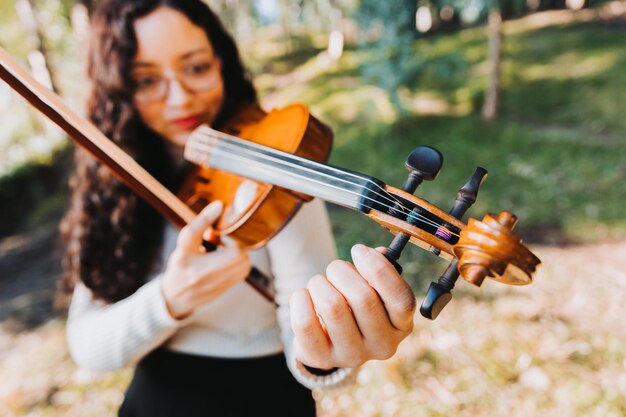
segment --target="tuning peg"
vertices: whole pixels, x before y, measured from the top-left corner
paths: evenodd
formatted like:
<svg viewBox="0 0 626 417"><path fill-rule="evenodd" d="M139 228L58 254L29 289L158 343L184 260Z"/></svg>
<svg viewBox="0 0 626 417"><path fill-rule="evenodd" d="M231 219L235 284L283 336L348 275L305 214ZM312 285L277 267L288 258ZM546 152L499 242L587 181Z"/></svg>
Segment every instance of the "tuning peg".
<svg viewBox="0 0 626 417"><path fill-rule="evenodd" d="M462 219L466 212L474 203L476 201L479 188L482 183L486 178L488 174L487 170L481 167L477 167L471 177L458 191L453 206L449 212L451 215L459 219ZM437 248L432 247L428 250L433 254L438 256L440 252Z"/></svg>
<svg viewBox="0 0 626 417"><path fill-rule="evenodd" d="M457 218L461 219L469 207L476 201L479 188L484 180L485 180L488 174L487 170L478 166L472 176L464 186L460 188L457 194L454 206L450 211L450 214Z"/></svg>
<svg viewBox="0 0 626 417"><path fill-rule="evenodd" d="M420 308L420 312L423 317L433 320L436 319L439 314L452 298L451 290L454 288L455 283L459 276L458 265L458 259L454 259L449 265L437 282L431 282L425 297Z"/></svg>
<svg viewBox="0 0 626 417"><path fill-rule="evenodd" d="M405 166L410 172L409 176L403 188L403 190L412 194L423 180L429 181L433 180L438 176L443 164L443 156L437 149L427 146L419 146L412 151L405 162Z"/></svg>
<svg viewBox="0 0 626 417"><path fill-rule="evenodd" d="M387 259L394 267L398 273L402 273L403 268L397 261L406 245L410 240L410 235L402 232L396 235L390 244L387 248L384 254ZM407 216L406 222L416 225L419 217L415 209Z"/></svg>
<svg viewBox="0 0 626 417"><path fill-rule="evenodd" d="M449 265L438 281L431 283L419 312L425 317L431 319L435 319L452 298L451 290L454 288L455 283L459 276L458 265L458 259L454 259ZM477 167L469 180L461 187L457 193L454 205L450 210L450 214L458 219L462 219L466 212L476 200L479 188L487 175L487 170L481 167ZM440 253L439 249L431 247L430 252L436 255ZM439 235L440 231L446 229L439 229L435 235Z"/></svg>
<svg viewBox="0 0 626 417"><path fill-rule="evenodd" d="M420 312L423 317L433 320L436 319L439 314L452 298L451 292L435 282L431 282L423 302L420 308Z"/></svg>
<svg viewBox="0 0 626 417"><path fill-rule="evenodd" d="M409 171L409 175L402 189L408 193L413 194L419 185L425 180L430 181L435 179L439 173L443 164L443 156L437 149L427 146L419 146L410 153L405 162L405 166ZM393 264L396 270L400 273L402 272L402 266L397 262L404 248L411 238L407 233L398 233L390 244L385 253L386 258ZM413 213L407 217L407 222L412 223L420 216ZM399 209L398 202L387 212L392 213Z"/></svg>

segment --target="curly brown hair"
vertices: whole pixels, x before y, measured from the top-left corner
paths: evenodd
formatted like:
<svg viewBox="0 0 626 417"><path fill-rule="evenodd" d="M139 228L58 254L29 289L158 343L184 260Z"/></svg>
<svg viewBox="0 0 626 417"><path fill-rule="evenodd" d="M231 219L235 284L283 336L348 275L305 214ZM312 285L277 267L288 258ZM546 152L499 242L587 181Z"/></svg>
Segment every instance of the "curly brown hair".
<svg viewBox="0 0 626 417"><path fill-rule="evenodd" d="M166 6L183 13L191 22L205 30L217 56L222 60L222 72L225 88L225 100L214 124L216 128L244 103L257 103L256 91L241 61L236 44L224 28L217 16L200 0L102 0L93 15L88 60L88 73L91 89L87 106L88 117L101 131L129 154L158 180L174 191L179 182L164 139L148 128L141 120L133 104L133 83L131 69L137 48L133 24L136 19L147 15L160 6ZM96 298L109 302L118 301L134 293L157 267L158 252L161 246L164 221L156 211L115 178L109 169L93 159L82 150L78 148L75 153L76 168L70 183L72 194L71 206L61 225L61 233L67 244L64 264L66 271L62 286L65 291L70 291L76 282L81 281L91 290Z"/></svg>

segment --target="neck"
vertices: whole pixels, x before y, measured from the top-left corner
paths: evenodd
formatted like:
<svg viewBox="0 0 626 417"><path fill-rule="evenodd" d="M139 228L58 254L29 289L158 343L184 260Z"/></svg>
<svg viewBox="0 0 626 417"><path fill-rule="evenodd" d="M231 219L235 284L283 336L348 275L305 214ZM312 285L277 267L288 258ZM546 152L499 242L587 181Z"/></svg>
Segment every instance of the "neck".
<svg viewBox="0 0 626 417"><path fill-rule="evenodd" d="M171 141L164 139L166 144L166 148L168 153L172 159L173 168L178 171L184 167L186 163L184 156L184 147L173 143Z"/></svg>

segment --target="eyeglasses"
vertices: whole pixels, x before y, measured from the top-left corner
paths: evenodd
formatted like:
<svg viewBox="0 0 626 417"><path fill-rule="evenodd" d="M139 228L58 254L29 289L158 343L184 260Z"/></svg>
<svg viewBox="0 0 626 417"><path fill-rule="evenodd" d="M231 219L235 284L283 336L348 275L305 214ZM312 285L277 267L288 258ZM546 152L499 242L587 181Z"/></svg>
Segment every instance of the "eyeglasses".
<svg viewBox="0 0 626 417"><path fill-rule="evenodd" d="M175 79L188 91L193 92L198 92L210 90L218 85L220 78L220 72L219 70L221 62L216 58L211 60L198 60L186 63L182 67L179 71L168 70L161 73L153 73L139 74L134 77L134 98L140 104L148 104L163 100L168 96L170 83Z"/></svg>

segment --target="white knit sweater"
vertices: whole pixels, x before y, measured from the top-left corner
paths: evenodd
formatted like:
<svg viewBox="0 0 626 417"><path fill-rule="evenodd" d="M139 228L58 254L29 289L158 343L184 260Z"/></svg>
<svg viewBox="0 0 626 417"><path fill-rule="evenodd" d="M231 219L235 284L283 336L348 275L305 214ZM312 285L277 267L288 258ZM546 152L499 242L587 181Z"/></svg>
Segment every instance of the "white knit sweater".
<svg viewBox="0 0 626 417"><path fill-rule="evenodd" d="M133 365L152 350L162 345L173 351L224 358L246 358L278 353L284 350L288 365L297 380L309 388L336 385L352 372L344 368L324 377L314 376L295 360L292 350L293 335L291 330L288 304L291 293L298 288L304 287L311 277L324 271L329 262L336 257L335 248L327 213L322 201L313 200L302 207L294 219L263 248L249 252L251 263L268 276L272 277L277 296L278 309L264 298L245 282L240 283L212 302L198 309L184 320L175 320L168 313L161 289L161 271L130 297L110 305L94 299L90 290L80 283L75 289L69 311L67 327L69 349L74 360L80 367L103 372ZM177 230L167 225L163 247L163 266L175 247Z"/></svg>

